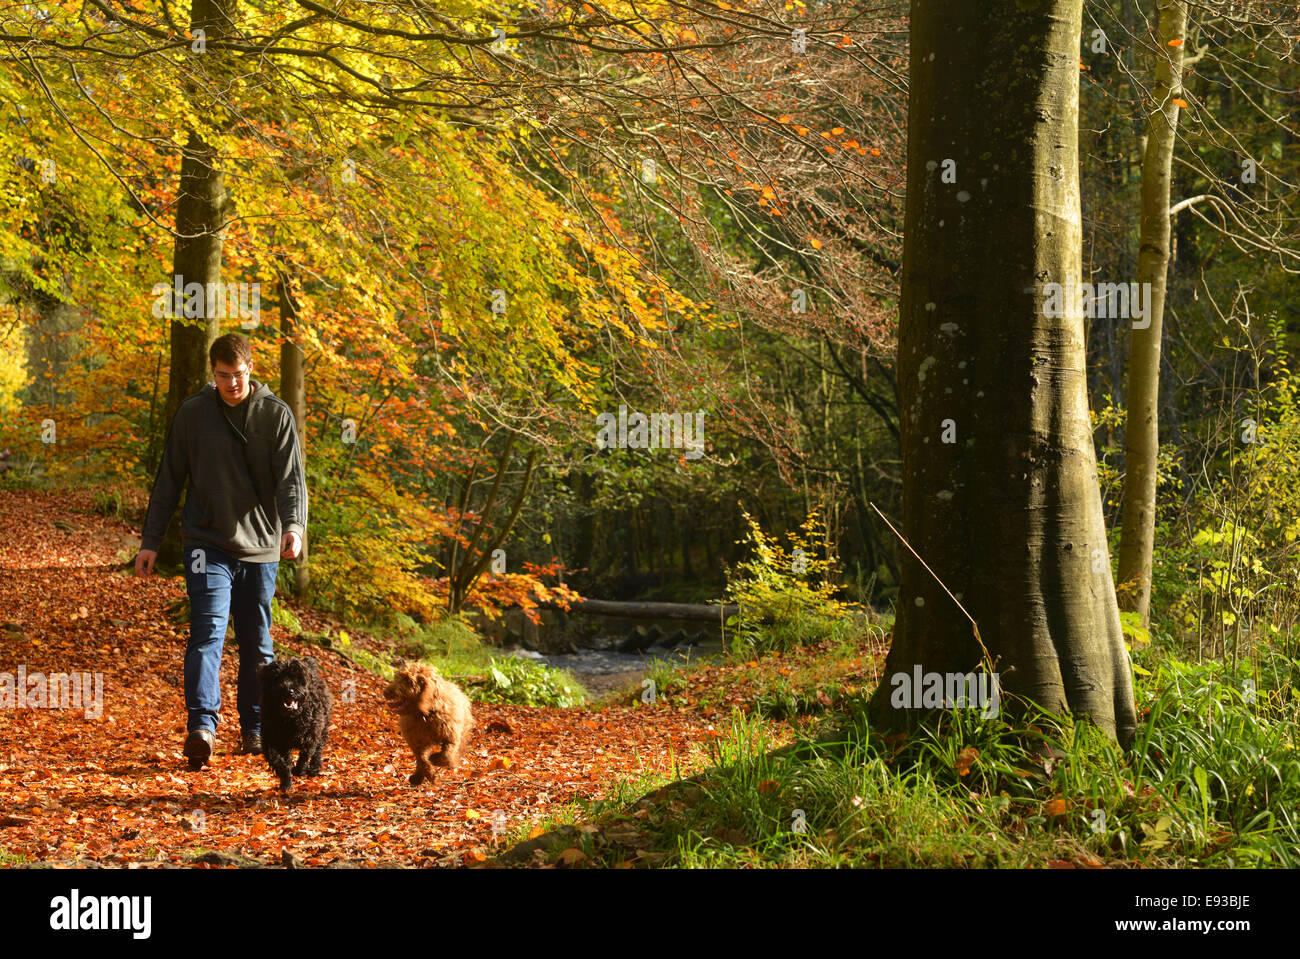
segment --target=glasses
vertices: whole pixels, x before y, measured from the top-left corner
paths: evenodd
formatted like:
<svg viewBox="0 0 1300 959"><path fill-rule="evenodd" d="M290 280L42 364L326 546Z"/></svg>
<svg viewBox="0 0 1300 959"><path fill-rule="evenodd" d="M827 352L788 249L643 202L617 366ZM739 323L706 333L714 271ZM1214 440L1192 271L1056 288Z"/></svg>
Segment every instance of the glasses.
<svg viewBox="0 0 1300 959"><path fill-rule="evenodd" d="M218 379L224 382L233 382L239 380L247 379L250 370L244 369L233 373L217 372L214 374Z"/></svg>

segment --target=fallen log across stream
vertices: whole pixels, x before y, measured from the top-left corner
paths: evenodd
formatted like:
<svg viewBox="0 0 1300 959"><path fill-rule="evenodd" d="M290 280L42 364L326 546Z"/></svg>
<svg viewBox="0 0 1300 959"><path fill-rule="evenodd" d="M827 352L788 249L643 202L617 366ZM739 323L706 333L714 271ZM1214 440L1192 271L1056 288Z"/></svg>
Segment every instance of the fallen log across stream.
<svg viewBox="0 0 1300 959"><path fill-rule="evenodd" d="M738 612L738 606L731 604L719 605L661 602L618 601L588 599L570 604L569 613L649 619L667 619L706 622L720 622ZM541 608L560 609L553 603L539 604Z"/></svg>

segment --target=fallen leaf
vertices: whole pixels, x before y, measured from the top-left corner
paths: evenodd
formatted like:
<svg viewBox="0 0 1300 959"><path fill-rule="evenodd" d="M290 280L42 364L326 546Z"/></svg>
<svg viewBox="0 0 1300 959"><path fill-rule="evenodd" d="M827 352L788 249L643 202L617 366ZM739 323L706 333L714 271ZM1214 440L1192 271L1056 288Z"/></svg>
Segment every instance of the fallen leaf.
<svg viewBox="0 0 1300 959"><path fill-rule="evenodd" d="M958 772L960 777L968 775L972 764L979 755L978 749L971 747L967 747L960 752L955 763L955 768Z"/></svg>
<svg viewBox="0 0 1300 959"><path fill-rule="evenodd" d="M571 847L561 852L556 859L556 864L562 866L574 866L586 861L588 857L581 849L575 847Z"/></svg>

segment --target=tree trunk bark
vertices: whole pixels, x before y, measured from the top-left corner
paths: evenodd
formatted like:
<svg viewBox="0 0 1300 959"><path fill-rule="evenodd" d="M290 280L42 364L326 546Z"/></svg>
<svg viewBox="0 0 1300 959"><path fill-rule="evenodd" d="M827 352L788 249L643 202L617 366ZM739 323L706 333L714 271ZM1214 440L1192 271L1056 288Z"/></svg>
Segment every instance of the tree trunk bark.
<svg viewBox="0 0 1300 959"><path fill-rule="evenodd" d="M79 308L68 300L69 294L66 281L62 276L59 280L62 296L56 296L42 289L31 287L28 298L35 308L36 318L27 335L27 368L31 384L26 393L26 403L34 406L65 407L70 397L66 387L68 370L75 358L85 352L79 333L84 322ZM67 423L57 423L57 431L64 431ZM67 442L65 434L59 442Z"/></svg>
<svg viewBox="0 0 1300 959"><path fill-rule="evenodd" d="M1140 613L1144 626L1149 624L1158 455L1159 373L1171 230L1170 215L1171 172L1179 108L1172 101L1181 95L1183 43L1170 47L1170 41L1185 39L1188 12L1182 0L1157 0L1158 55L1152 111L1149 118L1142 164L1140 242L1137 279L1144 290L1149 283L1148 327L1133 327L1127 396L1121 544L1118 557L1119 607Z"/></svg>
<svg viewBox="0 0 1300 959"><path fill-rule="evenodd" d="M173 284L200 283L206 292L209 285L221 281L223 232L228 200L221 171L215 166L216 151L197 131L191 130L182 155L176 217L176 234L173 257ZM208 378L208 349L219 334L219 319L207 316L185 318L182 304L174 301L170 330L170 361L169 386L162 427L164 436L182 402L203 387ZM228 37L233 29L237 0L191 0L191 34L202 29L207 41ZM173 516L159 551L158 562L169 565L180 562L180 509ZM215 58L221 54L212 51L192 52L190 56ZM200 109L210 109L210 104L195 105Z"/></svg>
<svg viewBox="0 0 1300 959"><path fill-rule="evenodd" d="M1086 386L1083 317L1073 294L1081 278L1081 228L1077 135L1082 0L1002 0L978 5L912 0L907 195L898 362L903 470L903 535L957 599L957 603L905 546L893 643L870 711L877 728L910 729L927 711L914 700L895 707L903 676L970 673L985 657L966 611L977 623L1003 692L1001 711L1018 713L1018 698L1086 717L1127 745L1136 725L1129 661L1120 628L1102 513ZM1065 292L1062 316L1047 305L1048 283L1061 284Z"/></svg>
<svg viewBox="0 0 1300 959"><path fill-rule="evenodd" d="M305 466L307 448L305 430L306 419L304 354L300 341L297 305L292 294L291 275L281 272L278 285L282 338L280 356L281 380L281 397L292 411ZM308 562L310 540L307 526L304 526L301 552L294 565L294 595L301 599L306 598L310 585L310 574Z"/></svg>

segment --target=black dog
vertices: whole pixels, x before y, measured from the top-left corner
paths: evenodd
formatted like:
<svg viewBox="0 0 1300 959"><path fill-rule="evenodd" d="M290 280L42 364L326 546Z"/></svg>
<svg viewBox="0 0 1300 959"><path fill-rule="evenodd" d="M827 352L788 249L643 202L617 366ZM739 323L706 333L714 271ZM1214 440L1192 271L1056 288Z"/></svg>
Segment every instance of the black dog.
<svg viewBox="0 0 1300 959"><path fill-rule="evenodd" d="M332 696L315 660L309 658L281 660L259 666L258 673L262 689L261 703L263 750L271 769L279 776L281 790L288 793L292 787L292 776L315 776L321 772L321 758L332 714ZM293 748L300 750L297 763L289 770Z"/></svg>

